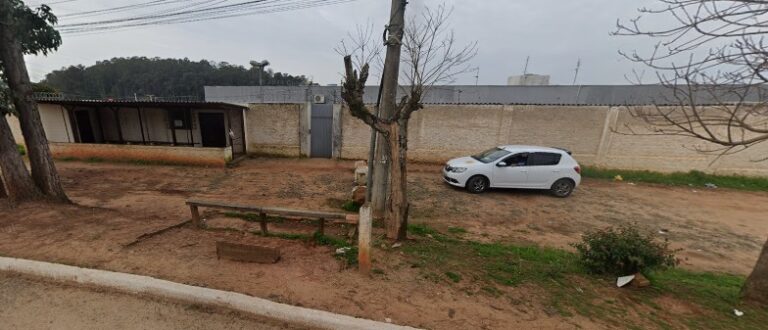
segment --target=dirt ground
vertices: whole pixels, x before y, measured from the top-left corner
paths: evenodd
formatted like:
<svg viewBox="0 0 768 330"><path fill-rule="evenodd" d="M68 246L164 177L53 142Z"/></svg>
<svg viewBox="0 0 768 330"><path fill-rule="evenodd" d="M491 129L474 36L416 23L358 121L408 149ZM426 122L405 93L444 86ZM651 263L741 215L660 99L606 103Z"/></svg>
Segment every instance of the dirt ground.
<svg viewBox="0 0 768 330"><path fill-rule="evenodd" d="M259 329L263 330L300 329L292 326L254 318L192 304L184 304L158 300L106 291L40 281L35 279L0 273L0 290L4 293L0 298L0 318L2 322L0 328L33 330L42 329L76 330L119 329L127 330L132 329L182 330L193 329Z"/></svg>
<svg viewBox="0 0 768 330"><path fill-rule="evenodd" d="M129 247L125 246L139 235L189 219L189 211L183 200L192 197L261 205L335 211L352 189L352 162L309 159L250 159L231 169L68 162L58 164L67 192L77 205L65 206L31 203L12 208L0 202L0 254L152 276L194 285L241 292L281 302L378 320L434 329L495 328L523 327L528 328L602 328L606 326L579 316L565 318L546 311L526 288L511 288L504 298L473 294L465 289L418 279L415 269L396 267L398 252L374 251L374 266L386 268L386 275L364 278L333 257L329 247L227 231L201 231L186 227L172 230ZM469 231L468 237L475 240L526 243L569 249L584 231L611 225L634 222L667 238L680 253L682 268L748 274L768 233L768 192L746 192L723 189L708 190L593 180L586 179L570 199L558 199L536 191L502 190L475 196L441 183L438 165L414 165L410 173L411 219L442 230L457 226ZM275 265L248 264L216 259L215 246L217 239L279 247L284 258ZM253 226L242 221L205 213L210 223L240 228ZM311 231L311 227L286 223L270 225L276 232ZM334 227L328 230L340 234L342 230Z"/></svg>

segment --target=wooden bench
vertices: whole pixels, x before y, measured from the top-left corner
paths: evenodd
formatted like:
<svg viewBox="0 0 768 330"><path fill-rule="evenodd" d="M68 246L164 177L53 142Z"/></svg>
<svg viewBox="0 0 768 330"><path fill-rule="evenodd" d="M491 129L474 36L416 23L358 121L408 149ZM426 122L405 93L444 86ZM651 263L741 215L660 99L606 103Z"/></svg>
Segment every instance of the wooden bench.
<svg viewBox="0 0 768 330"><path fill-rule="evenodd" d="M199 213L199 208L202 207L232 210L241 212L258 213L261 231L264 235L268 234L267 219L268 215L300 219L318 219L318 233L323 236L326 222L329 221L336 223L340 223L357 225L359 216L355 214L301 210L275 207L265 207L224 202L190 199L185 202L189 205L192 217L192 223L199 228L205 227Z"/></svg>

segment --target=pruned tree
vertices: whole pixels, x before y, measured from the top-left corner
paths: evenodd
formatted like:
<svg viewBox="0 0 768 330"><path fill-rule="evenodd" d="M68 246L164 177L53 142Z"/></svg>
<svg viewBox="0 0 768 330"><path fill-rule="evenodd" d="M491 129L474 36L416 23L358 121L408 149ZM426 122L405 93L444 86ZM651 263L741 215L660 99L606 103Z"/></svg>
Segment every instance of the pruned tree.
<svg viewBox="0 0 768 330"><path fill-rule="evenodd" d="M766 88L768 81L768 45L763 41L768 32L768 2L745 0L658 0L659 8L639 8L640 16L627 22L618 21L615 35L655 38L659 39L652 51L645 53L636 51L622 54L628 59L646 66L655 71L660 84L666 87L665 106L630 108L630 113L645 122L649 129L647 134L685 136L708 142L705 146L696 148L699 152L714 153L720 156L742 151L768 141L768 101ZM768 304L768 242L765 243L755 268L743 287L743 297L749 300ZM644 16L660 17L667 25L662 27L646 28L643 24ZM762 155L754 161L768 161L768 155Z"/></svg>
<svg viewBox="0 0 768 330"><path fill-rule="evenodd" d="M36 186L48 199L63 202L69 202L63 189L51 155L47 139L45 135L37 105L33 97L33 90L23 56L27 54L41 54L45 55L61 46L61 36L52 26L58 21L48 6L42 5L36 10L31 9L19 0L0 0L0 61L4 82L7 83L12 106L19 118L21 127L25 140L31 168L31 175ZM3 153L11 153L7 148L8 143L2 143ZM6 179L6 186L13 183Z"/></svg>
<svg viewBox="0 0 768 330"><path fill-rule="evenodd" d="M381 50L376 45L371 30L358 29L358 33L337 49L344 57L345 69L342 96L352 115L384 136L385 149L390 153L388 190L385 212L385 222L387 237L391 239L402 239L406 237L409 209L407 184L408 125L413 113L423 108L422 101L434 85L449 83L462 73L469 71L469 61L476 55L476 43L458 46L453 31L449 30L448 22L451 12L444 6L440 6L433 10L428 8L420 15L411 19L411 24L406 26L402 42L403 54L400 92L402 96L391 117L383 118L374 114L364 100L365 87L369 77L371 62L380 59Z"/></svg>

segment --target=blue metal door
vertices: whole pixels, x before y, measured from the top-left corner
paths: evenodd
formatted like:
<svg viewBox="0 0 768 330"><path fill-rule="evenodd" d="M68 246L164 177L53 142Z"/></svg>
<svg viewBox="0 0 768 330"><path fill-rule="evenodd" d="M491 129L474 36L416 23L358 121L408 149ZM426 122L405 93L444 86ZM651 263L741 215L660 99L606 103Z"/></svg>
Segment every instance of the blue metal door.
<svg viewBox="0 0 768 330"><path fill-rule="evenodd" d="M332 158L332 143L333 111L333 104L312 104L311 125L311 139L310 157L317 158Z"/></svg>

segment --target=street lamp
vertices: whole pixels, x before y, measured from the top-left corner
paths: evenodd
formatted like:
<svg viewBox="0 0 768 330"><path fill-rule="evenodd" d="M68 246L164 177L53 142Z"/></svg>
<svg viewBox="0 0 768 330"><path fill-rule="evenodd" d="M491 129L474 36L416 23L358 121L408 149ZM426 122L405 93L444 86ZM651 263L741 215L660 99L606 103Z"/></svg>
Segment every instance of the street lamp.
<svg viewBox="0 0 768 330"><path fill-rule="evenodd" d="M259 86L263 86L263 76L264 68L269 65L270 65L270 61L264 60L260 62L255 61L251 61L250 63L253 67L258 68L259 72L259 78L258 83L259 81Z"/></svg>

